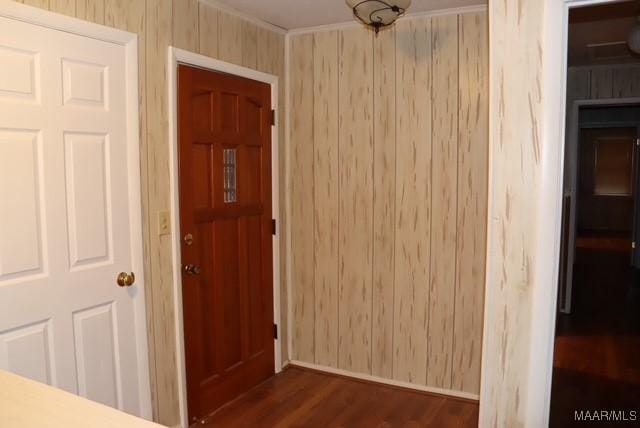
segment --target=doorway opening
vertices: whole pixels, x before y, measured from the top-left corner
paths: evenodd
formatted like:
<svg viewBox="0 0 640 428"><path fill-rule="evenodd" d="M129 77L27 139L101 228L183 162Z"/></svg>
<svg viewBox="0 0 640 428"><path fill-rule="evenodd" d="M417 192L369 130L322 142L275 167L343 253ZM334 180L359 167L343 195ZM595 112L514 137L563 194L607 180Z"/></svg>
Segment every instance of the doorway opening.
<svg viewBox="0 0 640 428"><path fill-rule="evenodd" d="M640 187L639 172L640 140L640 84L640 57L629 49L626 40L640 13L640 1L629 1L570 9L568 44L567 107L563 212L555 343L549 426L563 427L583 423L596 413L599 418L606 412L605 420L638 420L637 404L640 400L640 362L637 358L640 340L640 258L637 254L640 241Z"/></svg>

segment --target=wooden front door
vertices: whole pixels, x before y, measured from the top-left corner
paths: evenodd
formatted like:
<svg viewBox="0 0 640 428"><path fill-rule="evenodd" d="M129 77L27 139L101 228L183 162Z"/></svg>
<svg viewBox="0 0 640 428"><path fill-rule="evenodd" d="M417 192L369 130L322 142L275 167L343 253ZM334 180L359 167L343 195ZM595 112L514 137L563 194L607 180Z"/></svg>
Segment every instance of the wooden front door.
<svg viewBox="0 0 640 428"><path fill-rule="evenodd" d="M180 65L178 90L180 202L183 308L189 421L194 422L274 374L271 196L271 106L269 85L244 78Z"/></svg>

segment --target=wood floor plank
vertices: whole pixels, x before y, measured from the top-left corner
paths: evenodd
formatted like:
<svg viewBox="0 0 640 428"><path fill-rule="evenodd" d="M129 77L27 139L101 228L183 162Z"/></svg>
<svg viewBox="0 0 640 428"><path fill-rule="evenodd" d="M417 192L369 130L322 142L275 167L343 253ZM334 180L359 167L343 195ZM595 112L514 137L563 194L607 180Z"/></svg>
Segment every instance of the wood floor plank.
<svg viewBox="0 0 640 428"><path fill-rule="evenodd" d="M327 380L320 375L306 376L304 371L292 371L286 370L282 375L274 377L269 381L250 391L241 397L219 409L206 423L213 423L217 426L225 426L243 424L251 424L257 421L263 421L269 416L277 418L279 414L284 415L285 407L279 410L274 408L274 403L287 402L294 406L301 402L303 396L314 392L322 387Z"/></svg>
<svg viewBox="0 0 640 428"><path fill-rule="evenodd" d="M581 231L584 235L578 237L571 314L558 314L555 342L549 427L563 427L584 426L584 422L575 420L574 411L592 409L635 409L640 401L640 362L637 357L637 351L640 347L640 289L634 268L629 266L630 246L623 249L610 246L611 242L621 238L617 233ZM611 421L610 426L618 426Z"/></svg>
<svg viewBox="0 0 640 428"><path fill-rule="evenodd" d="M253 389L241 397L223 407L198 426L207 427L236 427L240 426L263 427L453 427L476 427L478 422L478 404L472 401L392 387L296 367L291 365L281 373Z"/></svg>

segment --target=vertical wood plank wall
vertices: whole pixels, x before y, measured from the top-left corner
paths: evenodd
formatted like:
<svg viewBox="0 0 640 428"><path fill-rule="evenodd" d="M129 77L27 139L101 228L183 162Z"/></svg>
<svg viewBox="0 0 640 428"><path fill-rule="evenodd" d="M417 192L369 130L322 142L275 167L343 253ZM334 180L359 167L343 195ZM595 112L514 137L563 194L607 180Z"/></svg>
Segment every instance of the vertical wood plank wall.
<svg viewBox="0 0 640 428"><path fill-rule="evenodd" d="M488 88L489 71L485 61L489 57L488 28L484 14L464 14L460 19L459 89L460 93L459 106L468 106L459 110L458 185L456 277L455 301L452 389L477 392L480 388L480 378L474 374L480 371L481 360L476 355L482 348L483 311L478 309L484 306L484 287L476 287L477 283L485 281L486 225L487 183L479 177L488 177L488 148L483 144L478 144L478 135L488 135ZM456 367L468 367L460 372Z"/></svg>
<svg viewBox="0 0 640 428"><path fill-rule="evenodd" d="M313 204L315 256L313 270L315 287L314 300L327 302L317 308L313 322L315 326L316 361L324 365L335 365L337 361L338 335L338 320L331 309L337 307L338 298L338 181L331 179L338 175L338 112L334 107L338 100L338 74L337 61L338 33L333 31L319 34L314 39L313 64L314 64L313 99L314 128L313 137L313 182L325 184L314 187Z"/></svg>
<svg viewBox="0 0 640 428"><path fill-rule="evenodd" d="M531 324L534 289L546 279L536 277L539 268L538 251L540 230L536 227L542 214L539 192L542 180L543 144L546 163L552 163L546 136L542 135L544 118L542 92L547 82L543 81L543 48L550 44L544 39L550 4L559 2L532 0L520 0L516 7L509 1L491 1L489 11L491 50L490 48L489 140L490 190L488 212L489 220L487 234L487 273L482 370L483 376L479 426L487 427L525 427L529 402L536 399L528 396L529 386L534 380L530 379L532 332L537 326Z"/></svg>
<svg viewBox="0 0 640 428"><path fill-rule="evenodd" d="M567 105L569 106L575 100L624 98L640 96L640 65L636 64L621 64L619 65L577 66L568 68L567 85Z"/></svg>
<svg viewBox="0 0 640 428"><path fill-rule="evenodd" d="M430 19L418 19L399 23L396 29L396 169L395 173L396 191L395 216L396 220L394 281L391 285L394 289L393 346L393 379L426 384L428 320L431 236L430 229L431 211L432 101L432 24Z"/></svg>
<svg viewBox="0 0 640 428"><path fill-rule="evenodd" d="M459 125L458 116L459 82L458 57L458 16L439 16L432 20L433 30L433 85L432 174L431 178L432 198L431 234L433 244L431 254L431 268L428 316L429 334L427 339L428 359L427 384L443 388L451 388L452 370L454 309L457 245L458 137Z"/></svg>
<svg viewBox="0 0 640 428"><path fill-rule="evenodd" d="M337 178L339 183L338 243L339 275L339 300L337 309L338 323L338 367L358 372L371 372L372 261L373 242L372 217L373 195L373 57L373 34L358 26L339 32L339 97L338 101L339 123L339 160L338 175L329 179ZM316 308L325 302L316 301ZM319 187L325 183L313 183Z"/></svg>
<svg viewBox="0 0 640 428"><path fill-rule="evenodd" d="M291 359L403 381L478 394L482 335L487 210L488 106L488 25L486 11L455 15L404 19L377 36L360 26L291 36L290 86L291 202L293 354Z"/></svg>
<svg viewBox="0 0 640 428"><path fill-rule="evenodd" d="M284 34L264 28L195 0L21 0L22 3L136 33L139 37L139 61L140 85L143 217L145 257L146 295L154 419L163 424L172 426L179 423L177 364L175 349L171 256L171 237L156 235L157 211L169 209L169 181L167 47L171 45L280 76L280 108L277 116L280 130L280 195L285 193L284 166L285 157L284 136ZM288 359L286 345L286 291L282 285L282 314L283 360ZM286 229L282 223L278 229L281 234L281 255L285 254L285 238L282 234ZM280 218L285 221L285 204L281 203ZM285 272L285 257L281 257L281 272Z"/></svg>
<svg viewBox="0 0 640 428"><path fill-rule="evenodd" d="M393 374L393 337L394 297L395 211L396 135L396 65L395 40L396 30L394 28L378 34L374 44L374 96L375 100L374 117L374 164L373 168L374 178L373 229L374 238L373 271L372 351L372 375L391 378Z"/></svg>
<svg viewBox="0 0 640 428"><path fill-rule="evenodd" d="M291 147L291 201L291 235L296 237L296 247L291 256L291 264L297 266L292 275L292 282L300 285L292 297L294 304L292 312L294 318L292 335L296 337L297 350L300 358L309 359L314 357L315 334L313 328L315 323L314 252L314 231L313 210L314 206L313 129L314 114L313 79L308 78L314 74L313 53L313 37L309 35L296 38L291 41L290 48L291 65L290 78L291 103L295 107L290 116L291 140L302 142Z"/></svg>

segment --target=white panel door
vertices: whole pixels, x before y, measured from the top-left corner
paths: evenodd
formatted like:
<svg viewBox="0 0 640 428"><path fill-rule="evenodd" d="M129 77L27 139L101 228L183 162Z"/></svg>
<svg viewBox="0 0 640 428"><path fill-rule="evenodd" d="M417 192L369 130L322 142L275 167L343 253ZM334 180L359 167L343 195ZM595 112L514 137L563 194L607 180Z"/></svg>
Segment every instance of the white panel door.
<svg viewBox="0 0 640 428"><path fill-rule="evenodd" d="M0 367L52 385L133 414L141 415L148 379L139 366L146 356L142 342L136 335L136 322L144 322L144 314L136 313L135 299L143 299L140 281L127 288L116 285L117 274L131 271L134 258L141 256L141 236L134 234L131 219L140 214L140 204L130 202L130 195L138 195L128 171L126 47L18 21L0 17Z"/></svg>

